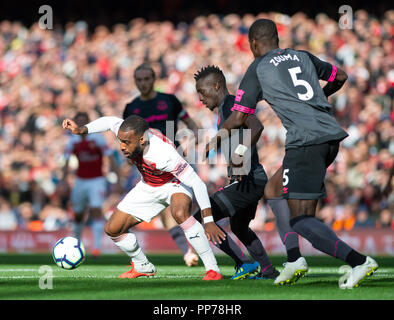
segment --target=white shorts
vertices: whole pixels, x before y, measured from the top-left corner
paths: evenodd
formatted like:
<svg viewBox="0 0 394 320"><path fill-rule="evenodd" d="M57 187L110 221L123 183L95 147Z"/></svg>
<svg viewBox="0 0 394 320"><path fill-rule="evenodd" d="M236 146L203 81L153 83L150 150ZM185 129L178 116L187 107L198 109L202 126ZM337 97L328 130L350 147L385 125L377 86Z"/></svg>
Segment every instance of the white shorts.
<svg viewBox="0 0 394 320"><path fill-rule="evenodd" d="M101 208L105 199L106 193L106 178L102 177L88 179L76 178L71 194L71 200L74 212L78 213L82 213L88 206L91 208Z"/></svg>
<svg viewBox="0 0 394 320"><path fill-rule="evenodd" d="M140 180L133 189L128 192L118 205L117 209L133 216L139 220L149 222L163 210L170 205L171 196L175 193L183 193L190 197L191 201L193 198L193 190L181 183L170 182L158 187L153 187Z"/></svg>

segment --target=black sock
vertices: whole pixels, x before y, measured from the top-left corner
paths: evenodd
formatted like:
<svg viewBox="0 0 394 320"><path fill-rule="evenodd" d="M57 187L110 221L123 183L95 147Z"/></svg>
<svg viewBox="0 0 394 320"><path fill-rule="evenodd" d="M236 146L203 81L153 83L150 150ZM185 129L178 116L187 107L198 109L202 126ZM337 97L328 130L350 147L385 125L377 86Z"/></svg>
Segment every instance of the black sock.
<svg viewBox="0 0 394 320"><path fill-rule="evenodd" d="M238 267L245 263L251 263L251 261L249 257L245 254L243 252L241 249L235 242L219 224L216 225L226 234L226 237L220 244L218 243L214 245L221 250L233 259L235 263Z"/></svg>
<svg viewBox="0 0 394 320"><path fill-rule="evenodd" d="M346 258L346 262L353 268L366 262L366 256L363 255L354 250L351 250L349 254L348 254Z"/></svg>
<svg viewBox="0 0 394 320"><path fill-rule="evenodd" d="M341 259L342 261L346 261L346 258L353 249L345 243L339 239L335 233L331 230L329 226L320 221L314 217L304 215L293 218L290 222L290 224L295 231L300 235L306 239L311 243L313 247L335 258Z"/></svg>
<svg viewBox="0 0 394 320"><path fill-rule="evenodd" d="M301 257L301 254L298 246L287 251L287 257L288 257L287 261L289 262L293 262L297 260L297 259Z"/></svg>

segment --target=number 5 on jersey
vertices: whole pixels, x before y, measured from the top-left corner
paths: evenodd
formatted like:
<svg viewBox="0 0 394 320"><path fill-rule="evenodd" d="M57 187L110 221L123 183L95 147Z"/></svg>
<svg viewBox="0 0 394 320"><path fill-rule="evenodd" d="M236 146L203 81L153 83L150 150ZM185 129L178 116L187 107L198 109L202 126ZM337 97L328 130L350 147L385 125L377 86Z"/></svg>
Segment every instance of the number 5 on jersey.
<svg viewBox="0 0 394 320"><path fill-rule="evenodd" d="M302 94L301 93L297 93L299 99L305 101L311 100L314 95L314 94L313 90L311 86L307 81L300 79L297 78L297 74L301 73L301 68L299 67L289 68L288 70L291 76L291 78L295 87L300 86L304 86L306 89L306 93Z"/></svg>
<svg viewBox="0 0 394 320"><path fill-rule="evenodd" d="M288 174L289 170L290 169L283 169L283 192L285 195L288 191L288 188L286 186L289 182L289 178L287 174Z"/></svg>

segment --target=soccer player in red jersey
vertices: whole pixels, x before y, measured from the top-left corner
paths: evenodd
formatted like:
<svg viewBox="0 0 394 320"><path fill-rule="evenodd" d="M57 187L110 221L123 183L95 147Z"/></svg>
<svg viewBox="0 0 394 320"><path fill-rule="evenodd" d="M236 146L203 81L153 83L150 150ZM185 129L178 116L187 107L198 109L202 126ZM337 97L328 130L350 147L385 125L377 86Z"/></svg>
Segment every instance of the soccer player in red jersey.
<svg viewBox="0 0 394 320"><path fill-rule="evenodd" d="M197 133L198 127L189 115L181 103L175 95L159 92L154 89L154 84L156 79L156 75L152 67L147 63L143 63L136 68L134 72L134 81L140 93L141 94L126 105L123 114L123 120L132 115L137 115L145 119L149 127L160 131L175 143L176 147L179 147L179 143L175 138L178 131L178 121L183 122L187 128L193 131L195 137L199 136ZM164 226L170 233L174 241L183 254L185 262L187 266L194 266L198 264L198 257L188 245L182 230L172 217L168 207L159 215Z"/></svg>
<svg viewBox="0 0 394 320"><path fill-rule="evenodd" d="M156 268L147 258L139 246L135 235L128 230L142 221L149 221L169 206L173 217L183 230L187 239L202 260L206 270L206 274L203 280L218 280L223 279L208 240L215 242L221 242L226 236L216 225L213 221L211 206L206 186L188 163L179 154L170 140L158 131L150 128L145 120L138 116L133 115L123 120L116 117L103 117L80 127L73 121L69 119L63 120L63 128L69 130L74 134L80 135L111 130L120 142L120 148L125 157L140 170L142 179L121 201L105 226L105 231L119 248L131 258L131 269L120 276L122 278L135 278L143 276L152 276L156 274ZM204 223L204 227L190 214L193 193L199 205Z"/></svg>

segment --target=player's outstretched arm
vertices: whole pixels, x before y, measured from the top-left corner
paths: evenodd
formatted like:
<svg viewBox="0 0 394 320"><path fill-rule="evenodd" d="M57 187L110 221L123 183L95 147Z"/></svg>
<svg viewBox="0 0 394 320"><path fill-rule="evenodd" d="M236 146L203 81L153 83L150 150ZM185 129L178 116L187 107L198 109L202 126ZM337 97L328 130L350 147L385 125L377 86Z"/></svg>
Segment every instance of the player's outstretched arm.
<svg viewBox="0 0 394 320"><path fill-rule="evenodd" d="M86 126L79 127L73 120L69 119L65 119L62 124L63 129L68 130L72 133L76 135L83 135L88 133L88 130Z"/></svg>
<svg viewBox="0 0 394 320"><path fill-rule="evenodd" d="M342 88L348 77L346 73L346 72L339 68L337 68L337 72L334 81L330 82L329 82L324 86L323 91L326 96L327 97L333 94Z"/></svg>
<svg viewBox="0 0 394 320"><path fill-rule="evenodd" d="M97 119L83 126L79 127L73 120L69 119L65 119L62 124L63 129L69 130L74 134L80 135L87 134L105 132L109 130L113 131L116 136L120 126L123 121L123 119L111 116L105 116Z"/></svg>

